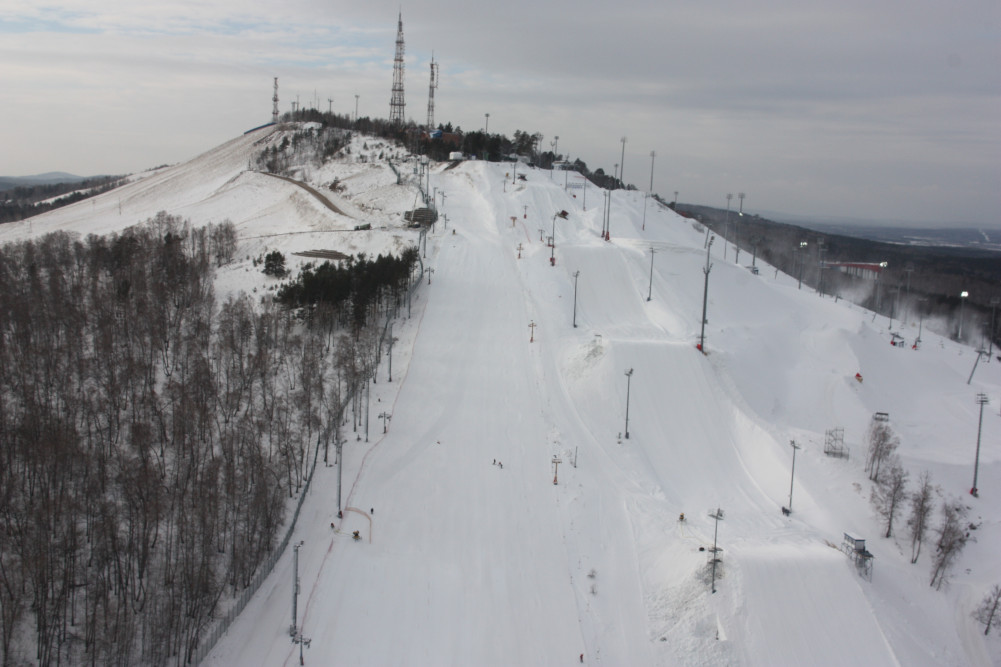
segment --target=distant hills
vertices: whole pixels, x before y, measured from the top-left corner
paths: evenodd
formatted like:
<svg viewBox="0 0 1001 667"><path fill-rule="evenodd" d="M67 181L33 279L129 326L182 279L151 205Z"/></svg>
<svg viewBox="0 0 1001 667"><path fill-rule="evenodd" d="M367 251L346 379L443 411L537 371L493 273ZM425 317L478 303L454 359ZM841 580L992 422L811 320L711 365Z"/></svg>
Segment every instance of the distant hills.
<svg viewBox="0 0 1001 667"><path fill-rule="evenodd" d="M64 172L49 172L41 174L17 177L0 176L0 191L4 191L20 187L61 183L77 183L85 180L89 177L83 177Z"/></svg>

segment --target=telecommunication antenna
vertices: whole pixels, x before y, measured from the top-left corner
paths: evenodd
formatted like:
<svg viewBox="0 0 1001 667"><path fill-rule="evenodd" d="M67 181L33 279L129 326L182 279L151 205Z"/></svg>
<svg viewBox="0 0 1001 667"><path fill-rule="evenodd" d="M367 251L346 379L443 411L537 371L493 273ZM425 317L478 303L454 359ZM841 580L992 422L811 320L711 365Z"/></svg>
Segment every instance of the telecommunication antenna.
<svg viewBox="0 0 1001 667"><path fill-rule="evenodd" d="M328 114L332 114L332 98L328 98Z"/></svg>
<svg viewBox="0 0 1001 667"><path fill-rule="evenodd" d="M429 131L434 129L434 92L438 87L438 64L434 62L433 53L430 68L430 81L428 98L427 119L427 124L426 126Z"/></svg>
<svg viewBox="0 0 1001 667"><path fill-rule="evenodd" d="M405 103L404 98L404 41L402 21L402 12L400 12L398 20L398 31L397 35L394 62L394 71L390 115L390 123L401 126L404 122Z"/></svg>
<svg viewBox="0 0 1001 667"><path fill-rule="evenodd" d="M278 77L274 77L274 92L272 100L273 102L272 123L277 123L279 114L278 105L279 100L278 93Z"/></svg>

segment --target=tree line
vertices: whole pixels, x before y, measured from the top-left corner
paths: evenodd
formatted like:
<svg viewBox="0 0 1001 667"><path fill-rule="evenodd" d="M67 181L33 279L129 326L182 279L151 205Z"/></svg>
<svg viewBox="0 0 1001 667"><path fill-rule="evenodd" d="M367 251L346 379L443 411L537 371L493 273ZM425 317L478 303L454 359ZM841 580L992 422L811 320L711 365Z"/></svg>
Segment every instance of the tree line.
<svg viewBox="0 0 1001 667"><path fill-rule="evenodd" d="M61 232L0 247L0 508L0 653L4 664L181 664L187 662L220 606L250 582L256 569L275 544L290 499L301 489L320 448L336 437L346 415L342 400L371 375L377 362L374 327L355 327L346 332L305 325L292 311L267 300L258 304L244 293L217 301L213 286L214 266L232 261L237 243L232 223L197 228L162 212L145 223L116 234L82 238Z"/></svg>
<svg viewBox="0 0 1001 667"><path fill-rule="evenodd" d="M282 285L277 291L276 302L288 308L304 309L311 316L328 324L360 328L384 314L396 311L402 304L415 267L418 261L418 250L413 247L403 251L400 257L378 255L374 260L367 259L364 253L337 263L326 261L318 265L306 263L294 279ZM270 269L266 263L265 272Z"/></svg>
<svg viewBox="0 0 1001 667"><path fill-rule="evenodd" d="M125 181L122 176L100 176L76 182L41 184L18 186L0 193L0 223L18 221L107 192L122 185Z"/></svg>

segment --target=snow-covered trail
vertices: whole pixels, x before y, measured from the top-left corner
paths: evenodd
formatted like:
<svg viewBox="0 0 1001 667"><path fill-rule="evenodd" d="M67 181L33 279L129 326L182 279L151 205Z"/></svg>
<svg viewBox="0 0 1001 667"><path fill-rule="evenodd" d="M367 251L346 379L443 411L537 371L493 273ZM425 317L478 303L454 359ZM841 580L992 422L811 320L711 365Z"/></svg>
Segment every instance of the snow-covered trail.
<svg viewBox="0 0 1001 667"><path fill-rule="evenodd" d="M322 467L300 520L301 622L313 664L408 664L545 665L573 662L580 653L592 664L627 665L814 663L835 659L868 664L905 664L955 660L960 651L933 628L950 614L949 599L924 590L917 569L881 573L873 584L860 580L845 557L829 545L846 529L874 537L871 509L853 468L806 446L797 462L796 509L792 518L780 515L789 490L790 438L806 444L835 423L857 429L888 400L903 429L947 428L907 406L942 399L934 384L948 377L947 401L958 408L963 395L955 361L944 352L921 357L933 370L905 366L904 352L888 354L879 330L861 313L801 291L788 276L756 276L713 253L706 357L696 350L706 254L701 233L669 211L651 207L643 230L640 193L613 193L612 242L599 239L601 197L592 195L589 210L535 169L522 181L503 184L504 166L470 162L431 178L447 194L448 229L438 225L430 243L431 285L396 331L412 350L399 349L391 386L382 371L372 388L372 444L350 441L345 448L346 515L335 533L336 475ZM211 664L290 664L296 660L287 636L290 560L287 556L209 660ZM706 547L712 546L714 523L707 513L718 506L726 511L719 528L722 559L715 596L708 591ZM887 398L884 377L908 377L916 390ZM539 238L552 235L554 212L570 213L555 222L555 252ZM919 617L898 610L918 604L931 611ZM576 326L573 327L574 272L578 271ZM629 439L624 437L629 368ZM857 368L868 374L864 386L852 379ZM354 529L367 538L356 544L347 536ZM379 414L392 415L385 436ZM649 247L656 249L651 278Z"/></svg>

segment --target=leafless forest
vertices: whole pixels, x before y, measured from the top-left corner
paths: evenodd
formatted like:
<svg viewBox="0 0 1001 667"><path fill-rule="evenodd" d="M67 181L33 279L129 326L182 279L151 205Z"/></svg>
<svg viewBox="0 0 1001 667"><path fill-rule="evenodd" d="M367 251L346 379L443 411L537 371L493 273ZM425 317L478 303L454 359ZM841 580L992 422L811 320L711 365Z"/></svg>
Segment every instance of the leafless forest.
<svg viewBox="0 0 1001 667"><path fill-rule="evenodd" d="M347 399L372 373L378 358L374 323L400 304L401 286L366 291L363 302L317 303L304 310L257 302L242 294L217 303L213 287L214 267L232 261L238 243L231 223L195 228L163 212L146 223L114 235L79 238L62 232L0 248L0 595L3 664L184 664L220 606L247 584L274 543L292 498L301 488L318 453L323 456L347 418L358 414Z"/></svg>

